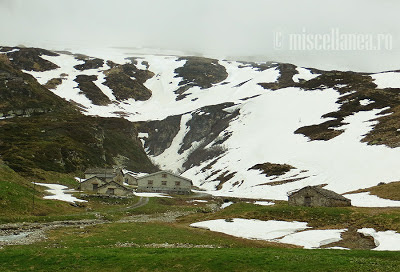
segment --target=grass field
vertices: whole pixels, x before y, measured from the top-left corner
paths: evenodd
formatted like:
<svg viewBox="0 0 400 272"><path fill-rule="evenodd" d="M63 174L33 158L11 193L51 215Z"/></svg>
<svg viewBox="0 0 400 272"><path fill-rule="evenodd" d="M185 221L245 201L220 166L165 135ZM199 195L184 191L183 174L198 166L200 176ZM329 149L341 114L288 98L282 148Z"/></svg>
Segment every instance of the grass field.
<svg viewBox="0 0 400 272"><path fill-rule="evenodd" d="M84 229L79 228L59 229L51 232L48 240L34 245L16 246L10 247L0 250L1 271L177 271L400 271L400 257L398 252L378 252L362 250L347 251L337 250L309 250L288 248L283 245L272 245L266 242L242 239L198 229L192 229L174 224L152 223L114 223L90 226ZM204 245L212 245L217 248L151 248L164 246L167 244L182 244L187 246Z"/></svg>
<svg viewBox="0 0 400 272"><path fill-rule="evenodd" d="M327 249L305 250L293 245L274 243L265 241L244 239L202 229L189 227L190 223L215 219L241 218L265 220L307 221L313 229L344 228L350 229L346 235L342 235L343 240L334 245L356 249L372 243L372 239L361 242L356 230L365 227L369 227L379 230L394 230L400 233L400 208L358 208L354 207L334 208L291 207L285 201L278 201L274 206L260 206L249 203L245 200L231 199L234 204L222 210L214 209L223 203L223 198L201 197L208 203L191 201L200 197L191 196L176 196L172 198L151 198L145 206L134 208L140 197L121 199L106 199L90 196L85 198L90 201L77 208L63 202L43 199L43 188L34 191L30 180L20 176L3 165L0 169L0 202L2 206L0 217L0 222L49 222L58 220L103 219L106 223L87 226L60 227L46 232L47 239L30 245L0 246L0 271L386 271L400 271L400 252L361 250L335 250ZM44 182L53 183L59 179L66 185L74 187L73 177L54 173L44 174ZM36 204L34 212L31 209L31 202L34 195ZM172 213L175 217L169 218Z"/></svg>

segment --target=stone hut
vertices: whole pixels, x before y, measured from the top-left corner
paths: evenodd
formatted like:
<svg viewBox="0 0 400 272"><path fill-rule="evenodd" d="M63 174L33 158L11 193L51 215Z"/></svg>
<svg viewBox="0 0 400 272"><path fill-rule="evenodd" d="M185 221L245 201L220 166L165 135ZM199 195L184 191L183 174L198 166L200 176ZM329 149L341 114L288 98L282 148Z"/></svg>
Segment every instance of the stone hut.
<svg viewBox="0 0 400 272"><path fill-rule="evenodd" d="M85 191L90 191L97 192L98 188L106 183L104 180L95 176L94 176L85 180L80 183L79 189Z"/></svg>
<svg viewBox="0 0 400 272"><path fill-rule="evenodd" d="M336 207L351 206L351 200L346 198L341 195L329 190L322 188L318 186L308 186L294 192L289 195L288 200L289 205L305 206L312 207L319 207L323 206L326 207Z"/></svg>
<svg viewBox="0 0 400 272"><path fill-rule="evenodd" d="M85 175L86 179L80 183L80 190L97 193L97 194L112 195L123 196L127 195L132 194L133 188L129 188L124 185L124 175L121 169L104 169L98 168L96 169L89 169L85 171Z"/></svg>
<svg viewBox="0 0 400 272"><path fill-rule="evenodd" d="M104 184L97 189L97 193L105 195L109 195L124 196L131 194L132 194L133 189L130 189L123 185L115 181L111 181L111 182Z"/></svg>
<svg viewBox="0 0 400 272"><path fill-rule="evenodd" d="M137 192L153 192L175 194L189 194L193 185L191 180L167 171L161 171L141 177L137 178Z"/></svg>

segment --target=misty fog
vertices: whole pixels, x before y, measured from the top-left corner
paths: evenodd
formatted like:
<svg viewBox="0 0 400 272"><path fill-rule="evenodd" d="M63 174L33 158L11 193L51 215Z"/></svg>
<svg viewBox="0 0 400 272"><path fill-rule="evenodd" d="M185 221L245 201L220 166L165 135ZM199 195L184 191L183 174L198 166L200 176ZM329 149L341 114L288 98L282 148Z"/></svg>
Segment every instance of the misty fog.
<svg viewBox="0 0 400 272"><path fill-rule="evenodd" d="M399 44L399 31L395 19L400 8L400 2L393 0L356 0L352 1L284 0L279 1L259 0L204 0L200 1L168 0L110 0L0 0L0 25L1 45L20 45L42 47L50 49L66 49L79 51L79 48L106 47L158 48L178 51L188 54L243 60L267 60L292 63L308 67L376 72L377 71L400 69L400 63L396 62L400 55ZM289 45L290 34L303 33L316 35L329 33L333 29L337 29L342 33L351 33L374 36L380 34L390 35L390 48L382 48L378 50L293 50ZM282 38L282 48L276 48L276 38L277 32Z"/></svg>

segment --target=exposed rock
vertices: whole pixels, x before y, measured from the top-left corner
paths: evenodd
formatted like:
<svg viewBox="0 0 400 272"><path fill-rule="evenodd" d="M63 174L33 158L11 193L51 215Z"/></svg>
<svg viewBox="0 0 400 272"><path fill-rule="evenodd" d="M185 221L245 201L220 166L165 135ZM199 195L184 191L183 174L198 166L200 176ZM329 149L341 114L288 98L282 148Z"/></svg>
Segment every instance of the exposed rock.
<svg viewBox="0 0 400 272"><path fill-rule="evenodd" d="M57 88L58 85L62 84L62 78L55 78L48 80L48 82L43 86L46 87L48 89L53 89L53 90Z"/></svg>
<svg viewBox="0 0 400 272"><path fill-rule="evenodd" d="M79 75L73 80L78 83L78 88L81 90L80 93L84 94L87 98L91 100L95 105L106 105L110 103L111 103L110 99L106 96L98 86L93 82L97 80L97 75Z"/></svg>
<svg viewBox="0 0 400 272"><path fill-rule="evenodd" d="M185 92L191 87L196 86L200 87L201 89L210 88L214 84L221 82L227 78L228 74L224 66L220 65L216 59L212 59L200 57L182 57L177 60L186 60L186 63L181 67L175 69L176 77L180 77L183 79L179 84L180 88L174 92L178 95L177 100L181 100L186 96Z"/></svg>
<svg viewBox="0 0 400 272"><path fill-rule="evenodd" d="M74 68L81 71L92 69L96 69L101 68L104 64L104 60L97 58L91 58L83 56L79 56L79 54L76 58L85 62L83 64L75 65Z"/></svg>
<svg viewBox="0 0 400 272"><path fill-rule="evenodd" d="M43 55L50 56L59 56L58 54L47 50L36 48L21 48L13 47L15 48L7 47L3 47L2 50L4 52L10 51L14 49L20 49L6 54L12 60L12 64L20 69L30 71L44 71L53 70L60 67L55 64L40 57Z"/></svg>
<svg viewBox="0 0 400 272"><path fill-rule="evenodd" d="M298 73L295 65L286 63L280 63L275 66L280 72L280 76L278 78L276 82L268 83L259 83L259 85L266 89L276 90L279 89L289 87L294 85L293 76Z"/></svg>
<svg viewBox="0 0 400 272"><path fill-rule="evenodd" d="M113 90L114 96L119 100L126 100L132 98L136 100L143 101L147 100L151 97L152 93L149 89L144 86L143 83L155 74L147 70L143 70L137 69L134 64L129 64L119 65L110 63L112 66L111 70L105 71L106 76L104 84Z"/></svg>
<svg viewBox="0 0 400 272"><path fill-rule="evenodd" d="M150 156L157 156L164 152L168 148L170 147L173 140L179 131L180 130L181 115L175 116L170 116L163 120L152 121L148 122L143 122L137 123L139 132L148 133L148 137L145 141L145 148Z"/></svg>
<svg viewBox="0 0 400 272"><path fill-rule="evenodd" d="M267 176L280 176L285 174L291 170L296 168L290 165L286 164L279 164L267 162L265 163L259 164L252 166L254 167L249 168L249 170L258 170L260 171Z"/></svg>

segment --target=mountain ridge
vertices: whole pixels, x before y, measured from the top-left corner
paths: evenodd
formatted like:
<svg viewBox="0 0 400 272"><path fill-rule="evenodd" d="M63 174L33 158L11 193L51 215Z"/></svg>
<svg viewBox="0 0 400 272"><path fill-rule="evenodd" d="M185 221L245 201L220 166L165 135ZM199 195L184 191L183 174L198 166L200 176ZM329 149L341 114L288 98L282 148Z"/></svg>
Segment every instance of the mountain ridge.
<svg viewBox="0 0 400 272"><path fill-rule="evenodd" d="M194 180L196 184L214 194L238 196L247 196L276 199L285 199L287 193L305 186L325 184L327 188L342 193L376 185L381 182L399 181L400 173L395 167L395 161L399 158L400 134L399 112L400 108L400 73L395 72L371 73L360 73L348 71L327 71L274 62L251 63L202 58L127 54L121 52L106 59L96 54L83 60L71 54L62 54L51 56L44 54L38 56L60 67L45 72L27 71L43 84L63 74L69 74L52 92L68 101L72 101L86 115L96 115L106 117L122 117L133 123L144 148L151 160L163 168L178 172ZM116 68L131 80L135 80L151 93L146 99L119 97L115 91L122 86L109 87L106 82L107 72ZM93 77L90 85L108 97L110 102L106 105L96 105L74 80L78 76ZM263 164L288 165L294 167L282 175L265 175L253 167ZM94 59L99 64L80 70L86 59ZM143 77L139 76L129 71L138 71ZM374 157L387 159L376 162ZM127 90L127 94L133 94L134 90ZM8 48L10 52L18 48Z"/></svg>

